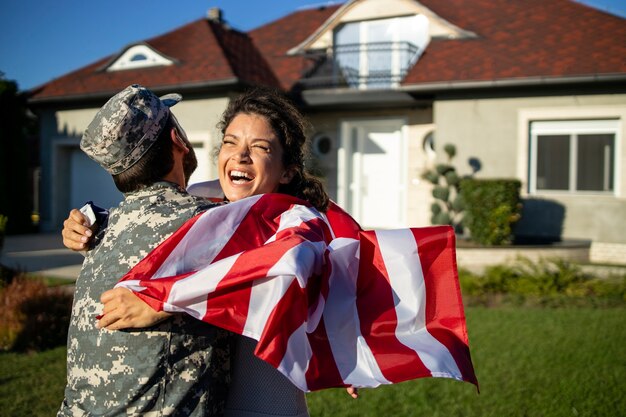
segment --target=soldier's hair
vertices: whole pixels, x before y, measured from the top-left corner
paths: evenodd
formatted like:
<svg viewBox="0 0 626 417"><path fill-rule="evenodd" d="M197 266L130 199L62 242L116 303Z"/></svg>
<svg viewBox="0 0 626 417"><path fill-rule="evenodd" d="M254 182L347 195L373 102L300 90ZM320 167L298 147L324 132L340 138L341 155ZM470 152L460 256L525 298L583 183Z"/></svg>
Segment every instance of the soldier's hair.
<svg viewBox="0 0 626 417"><path fill-rule="evenodd" d="M119 191L124 193L133 192L149 186L163 179L172 169L174 164L173 151L173 145L170 134L171 130L175 125L170 117L155 142L143 156L133 165L128 169L117 175L113 175L114 182Z"/></svg>
<svg viewBox="0 0 626 417"><path fill-rule="evenodd" d="M294 196L307 201L320 211L326 211L329 203L329 198L320 180L307 172L305 168L305 161L308 155L309 148L306 135L308 123L304 117L290 100L276 90L264 87L259 87L249 90L230 102L217 126L223 136L228 126L238 114L258 115L264 117L269 123L280 142L283 152L282 162L285 168L293 169L294 176L289 184L281 184L278 192Z"/></svg>

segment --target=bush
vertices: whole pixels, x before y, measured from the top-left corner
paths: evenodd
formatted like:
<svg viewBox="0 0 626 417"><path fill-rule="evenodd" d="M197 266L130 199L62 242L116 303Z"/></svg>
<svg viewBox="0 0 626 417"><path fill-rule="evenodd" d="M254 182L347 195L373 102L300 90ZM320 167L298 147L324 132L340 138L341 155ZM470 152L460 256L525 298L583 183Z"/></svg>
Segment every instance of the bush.
<svg viewBox="0 0 626 417"><path fill-rule="evenodd" d="M606 278L596 278L582 271L579 266L560 259L544 259L535 263L526 258L519 257L516 262L510 265L499 265L486 268L484 274L480 275L464 270L459 270L459 279L463 295L467 298L470 304L500 304L505 302L515 304L535 304L555 306L571 305L596 306L622 305L626 300L626 276L614 276Z"/></svg>
<svg viewBox="0 0 626 417"><path fill-rule="evenodd" d="M1 264L0 265L0 291L5 287L11 283L14 277L17 273L14 269L5 266Z"/></svg>
<svg viewBox="0 0 626 417"><path fill-rule="evenodd" d="M484 245L504 245L509 244L513 241L512 225L519 220L521 207L519 194L521 185L520 180L510 179L474 179L466 178L461 181L460 190L462 200L465 205L465 214L463 223L469 230L471 240Z"/></svg>
<svg viewBox="0 0 626 417"><path fill-rule="evenodd" d="M4 288L0 289L0 349L20 351L49 349L66 343L67 333L71 311L72 295L63 288L48 288L41 280L33 279L21 275L16 277Z"/></svg>

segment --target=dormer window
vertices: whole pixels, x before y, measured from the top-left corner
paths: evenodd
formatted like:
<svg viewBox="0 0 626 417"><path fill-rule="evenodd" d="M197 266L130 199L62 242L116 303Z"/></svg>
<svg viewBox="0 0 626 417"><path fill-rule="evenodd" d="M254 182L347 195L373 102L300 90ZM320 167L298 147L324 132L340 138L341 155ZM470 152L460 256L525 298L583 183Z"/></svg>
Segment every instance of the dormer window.
<svg viewBox="0 0 626 417"><path fill-rule="evenodd" d="M139 53L135 55L129 60L132 61L145 61L148 59L146 55Z"/></svg>
<svg viewBox="0 0 626 417"><path fill-rule="evenodd" d="M428 19L423 15L413 15L400 17L344 23L335 29L333 45L335 60L339 72L350 87L363 89L372 88L385 88L396 87L415 63L430 41L428 26Z"/></svg>
<svg viewBox="0 0 626 417"><path fill-rule="evenodd" d="M141 44L128 47L107 69L107 71L113 71L160 66L168 66L174 64L173 60L164 56L145 44Z"/></svg>
<svg viewBox="0 0 626 417"><path fill-rule="evenodd" d="M420 2L411 0L348 0L313 33L299 44L289 50L288 55L303 55L305 64L300 82L304 89L328 88L379 89L397 89L407 74L416 64L432 38L441 39L469 39L476 38L476 34L453 24L439 16Z"/></svg>

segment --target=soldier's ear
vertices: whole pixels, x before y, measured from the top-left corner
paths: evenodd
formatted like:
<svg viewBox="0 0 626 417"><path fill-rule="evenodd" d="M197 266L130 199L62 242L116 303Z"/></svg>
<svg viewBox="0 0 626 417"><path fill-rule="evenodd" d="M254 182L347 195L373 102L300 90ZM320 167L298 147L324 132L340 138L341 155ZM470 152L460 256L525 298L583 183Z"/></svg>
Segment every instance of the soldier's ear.
<svg viewBox="0 0 626 417"><path fill-rule="evenodd" d="M172 128L170 131L170 136L175 146L177 147L185 153L189 153L189 149L186 142L183 140L179 133L177 128Z"/></svg>

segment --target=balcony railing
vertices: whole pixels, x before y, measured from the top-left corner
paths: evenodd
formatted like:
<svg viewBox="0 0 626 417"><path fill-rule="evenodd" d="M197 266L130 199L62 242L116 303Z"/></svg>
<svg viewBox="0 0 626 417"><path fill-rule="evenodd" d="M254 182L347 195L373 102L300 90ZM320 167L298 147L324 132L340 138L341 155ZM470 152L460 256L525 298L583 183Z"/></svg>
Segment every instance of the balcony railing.
<svg viewBox="0 0 626 417"><path fill-rule="evenodd" d="M378 89L393 88L397 86L416 62L423 51L410 42L374 42L376 43L336 45L333 49L308 51L305 55L305 66L300 84L303 89L338 87L344 87L364 89Z"/></svg>

